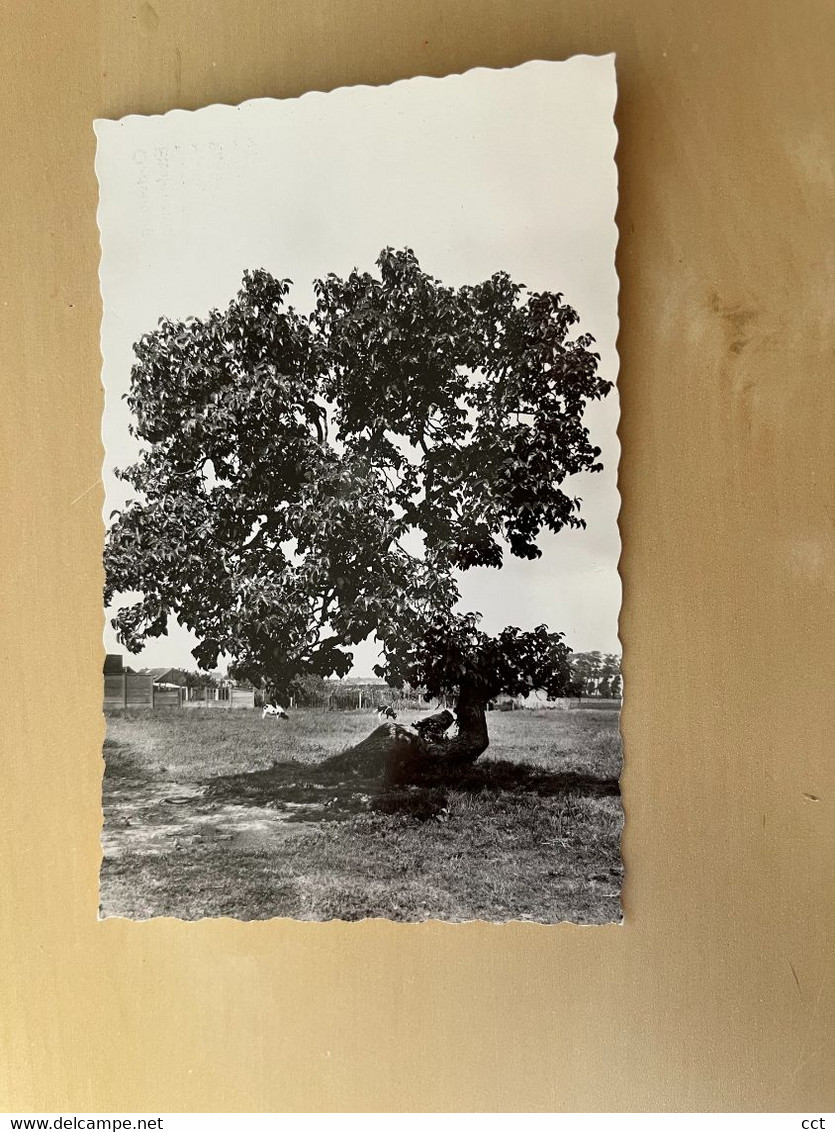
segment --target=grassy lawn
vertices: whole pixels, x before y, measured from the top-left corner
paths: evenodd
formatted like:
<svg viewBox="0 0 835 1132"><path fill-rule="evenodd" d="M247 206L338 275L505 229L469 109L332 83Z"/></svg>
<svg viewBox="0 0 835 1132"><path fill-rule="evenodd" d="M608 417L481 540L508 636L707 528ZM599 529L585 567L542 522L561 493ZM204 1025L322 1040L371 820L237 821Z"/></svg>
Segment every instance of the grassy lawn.
<svg viewBox="0 0 835 1132"><path fill-rule="evenodd" d="M318 772L321 762L367 735L378 722L372 713L296 711L288 721L262 720L258 712L165 710L110 715L105 750L103 860L101 879L102 916L260 919L282 916L315 920L379 917L410 921L433 919L600 923L620 919L622 809L617 788L621 752L617 712L496 712L489 715L491 746L474 767L448 782L391 791L363 783L338 783Z"/></svg>

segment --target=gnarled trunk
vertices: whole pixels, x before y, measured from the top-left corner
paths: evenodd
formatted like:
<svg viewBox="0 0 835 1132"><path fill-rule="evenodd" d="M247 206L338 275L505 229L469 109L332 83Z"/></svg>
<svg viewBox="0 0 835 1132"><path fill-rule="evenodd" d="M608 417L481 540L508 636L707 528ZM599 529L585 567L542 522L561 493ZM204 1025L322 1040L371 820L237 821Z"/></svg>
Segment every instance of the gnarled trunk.
<svg viewBox="0 0 835 1132"><path fill-rule="evenodd" d="M486 702L469 692L463 692L457 697L454 716L449 711L419 722L417 726L410 727L397 723L385 723L377 727L361 742L326 761L326 766L363 778L378 777L387 783L402 783L428 777L443 778L446 769L471 764L487 749L489 742L486 719ZM454 721L457 729L451 736L446 733Z"/></svg>
<svg viewBox="0 0 835 1132"><path fill-rule="evenodd" d="M455 710L456 733L450 738L445 740L443 749L438 752L439 756L456 763L472 763L487 749L489 742L486 718L486 702L467 691L462 691L456 699Z"/></svg>

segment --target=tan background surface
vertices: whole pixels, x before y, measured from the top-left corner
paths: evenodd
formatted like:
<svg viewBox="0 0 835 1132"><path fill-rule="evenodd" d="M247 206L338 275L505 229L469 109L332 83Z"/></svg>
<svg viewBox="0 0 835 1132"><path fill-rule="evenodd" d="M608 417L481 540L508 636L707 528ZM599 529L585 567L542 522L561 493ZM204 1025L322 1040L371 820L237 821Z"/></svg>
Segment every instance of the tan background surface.
<svg viewBox="0 0 835 1132"><path fill-rule="evenodd" d="M0 367L4 382L2 604L3 715L0 960L0 1109L63 1111L266 1110L814 1110L832 1105L833 687L835 683L832 330L832 7L827 1L487 0L100 1L3 3ZM96 923L101 724L99 352L93 118L453 71L616 50L620 87L622 500L625 676L626 926L610 928L202 922ZM44 686L79 690L45 711Z"/></svg>

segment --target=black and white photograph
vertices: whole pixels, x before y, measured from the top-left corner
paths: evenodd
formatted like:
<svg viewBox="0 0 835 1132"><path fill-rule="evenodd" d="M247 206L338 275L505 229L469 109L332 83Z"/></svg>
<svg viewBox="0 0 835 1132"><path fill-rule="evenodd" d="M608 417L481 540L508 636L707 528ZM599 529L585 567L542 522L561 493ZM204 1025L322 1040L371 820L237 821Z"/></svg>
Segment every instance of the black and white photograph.
<svg viewBox="0 0 835 1132"><path fill-rule="evenodd" d="M264 919L617 923L622 920L621 682L618 463L615 63L610 54L362 87L96 122L103 375L105 720L100 918Z"/></svg>

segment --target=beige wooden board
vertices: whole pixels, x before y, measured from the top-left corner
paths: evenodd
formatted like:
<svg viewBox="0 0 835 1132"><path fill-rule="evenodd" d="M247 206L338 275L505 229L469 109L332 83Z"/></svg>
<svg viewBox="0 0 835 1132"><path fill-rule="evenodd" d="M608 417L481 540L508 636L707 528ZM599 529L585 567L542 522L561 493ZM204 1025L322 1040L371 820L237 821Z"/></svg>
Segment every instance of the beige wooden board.
<svg viewBox="0 0 835 1132"><path fill-rule="evenodd" d="M0 333L2 383L2 655L14 692L3 696L0 960L0 1109L61 1111L294 1110L816 1110L832 1106L833 764L832 690L835 685L832 325L833 8L826 0L686 0L563 0L356 0L80 1L4 0L0 61L4 81ZM622 459L625 703L625 927L180 922L97 922L102 646L98 243L92 119L433 74L616 51L619 99ZM53 704L49 687L74 687Z"/></svg>

